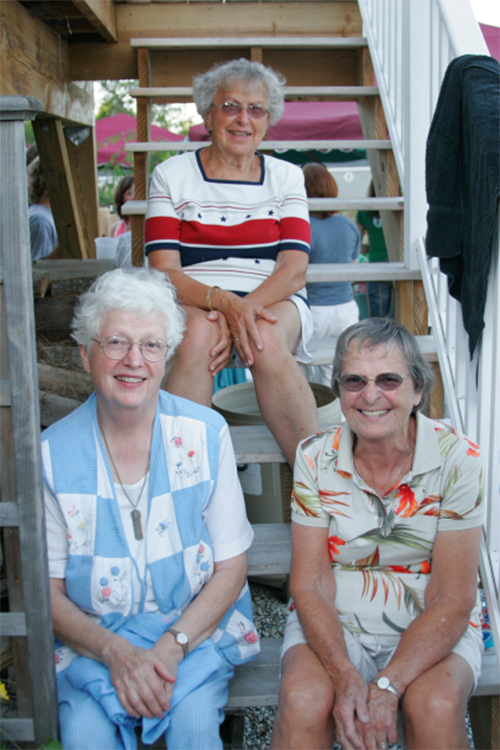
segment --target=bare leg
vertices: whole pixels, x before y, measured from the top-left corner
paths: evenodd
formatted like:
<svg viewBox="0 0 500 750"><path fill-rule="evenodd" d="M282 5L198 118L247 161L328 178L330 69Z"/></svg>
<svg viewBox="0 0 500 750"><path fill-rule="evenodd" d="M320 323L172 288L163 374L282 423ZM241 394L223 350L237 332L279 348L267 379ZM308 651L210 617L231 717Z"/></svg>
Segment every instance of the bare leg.
<svg viewBox="0 0 500 750"><path fill-rule="evenodd" d="M452 653L419 677L407 688L402 705L404 720L404 731L408 750L471 750L466 730L465 717L467 701L473 686L473 677L470 667L462 657Z"/></svg>
<svg viewBox="0 0 500 750"><path fill-rule="evenodd" d="M279 703L273 731L271 750L331 750L335 734L334 723L332 715L335 695L332 681L319 660L306 644L292 647L285 653L282 663L282 677L280 686Z"/></svg>
<svg viewBox="0 0 500 750"><path fill-rule="evenodd" d="M213 380L208 368L212 359L209 354L213 347L217 344L219 332L217 326L206 319L206 311L191 307L185 307L187 315L187 326L183 341L177 350L170 369L163 384L163 386L168 392L210 407L212 402L213 386Z"/></svg>
<svg viewBox="0 0 500 750"><path fill-rule="evenodd" d="M268 308L278 317L278 323L272 324L262 320L257 321L264 344L264 349L260 352L253 347L255 363L251 369L254 380L259 407L266 423L279 445L288 463L293 467L297 445L303 439L319 431L319 421L314 396L308 383L291 353L296 347L300 334L300 318L296 306L291 301L284 301Z"/></svg>

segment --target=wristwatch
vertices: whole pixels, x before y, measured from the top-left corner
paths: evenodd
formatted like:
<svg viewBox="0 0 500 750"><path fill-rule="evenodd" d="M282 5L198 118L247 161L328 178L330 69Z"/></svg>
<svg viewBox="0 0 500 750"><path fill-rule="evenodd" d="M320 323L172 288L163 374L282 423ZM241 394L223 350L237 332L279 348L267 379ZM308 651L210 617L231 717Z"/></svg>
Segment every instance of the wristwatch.
<svg viewBox="0 0 500 750"><path fill-rule="evenodd" d="M176 643L182 647L184 652L185 658L188 654L188 647L189 643L188 636L184 633L178 631L172 628L171 628L166 632L170 633L174 636Z"/></svg>
<svg viewBox="0 0 500 750"><path fill-rule="evenodd" d="M377 685L379 689L383 690L387 690L391 692L395 695L400 699L402 695L397 688L393 685L388 677L384 676L372 681L372 682Z"/></svg>

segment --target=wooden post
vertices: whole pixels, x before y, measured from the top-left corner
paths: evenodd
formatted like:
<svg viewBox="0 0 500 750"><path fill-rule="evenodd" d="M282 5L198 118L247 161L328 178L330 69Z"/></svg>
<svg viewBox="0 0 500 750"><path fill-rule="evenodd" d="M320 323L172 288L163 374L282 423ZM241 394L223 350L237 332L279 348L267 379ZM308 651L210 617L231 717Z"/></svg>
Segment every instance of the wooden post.
<svg viewBox="0 0 500 750"><path fill-rule="evenodd" d="M40 118L34 121L33 126L39 152L41 164L45 179L58 236L62 257L71 258L88 258L89 254L81 212L82 190L77 189L72 173L70 157L61 119ZM83 169L89 166L82 164ZM94 227L98 231L98 224ZM73 161L77 160L72 156Z"/></svg>
<svg viewBox="0 0 500 750"><path fill-rule="evenodd" d="M25 626L33 723L27 736L18 736L14 739L34 739L37 747L45 743L48 738L57 737L58 727L57 697L54 664L54 639L52 627L42 485L39 400L36 363L35 335L25 156L24 119L33 119L42 107L40 102L28 97L11 96L0 98L0 166L3 179L0 185L0 223L2 235L1 255L8 364L9 392L12 418L11 468L8 483L11 493L14 485L17 502L11 507L18 517L18 535L24 604ZM18 607L21 592L13 590L14 607ZM2 723L8 733L8 720L4 719ZM2 466L2 491L4 470Z"/></svg>
<svg viewBox="0 0 500 750"><path fill-rule="evenodd" d="M469 701L468 705L474 741L476 750L495 750L500 747L500 698L497 694L492 696L473 696Z"/></svg>
<svg viewBox="0 0 500 750"><path fill-rule="evenodd" d="M134 168L135 200L146 200L148 196L149 174L149 153L134 153ZM144 216L132 216L132 262L134 266L144 266ZM149 97L137 97L137 142L148 142L150 138L150 122L151 106ZM137 48L137 58L140 87L149 87L151 80L149 50L145 48Z"/></svg>

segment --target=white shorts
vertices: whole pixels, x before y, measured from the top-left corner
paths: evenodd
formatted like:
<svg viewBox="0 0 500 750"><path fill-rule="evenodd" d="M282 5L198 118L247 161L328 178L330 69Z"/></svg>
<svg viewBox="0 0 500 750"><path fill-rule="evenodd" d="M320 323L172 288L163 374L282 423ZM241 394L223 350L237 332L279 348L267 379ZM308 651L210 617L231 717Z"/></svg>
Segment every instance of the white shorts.
<svg viewBox="0 0 500 750"><path fill-rule="evenodd" d="M313 335L313 321L310 308L303 298L296 294L286 298L295 304L300 315L301 327L301 337L295 351L291 353L299 364L309 364L313 359L307 350L306 345ZM244 368L247 367L240 358L235 348L233 347L231 357L235 367Z"/></svg>
<svg viewBox="0 0 500 750"><path fill-rule="evenodd" d="M399 634L378 636L364 633L356 634L344 628L344 636L350 660L358 670L367 683L371 682L378 673L387 666L400 642ZM475 690L481 671L481 659L484 649L481 630L473 628L470 624L460 640L452 650L466 661L472 672ZM307 644L298 616L297 609L288 612L283 645L281 651L282 659L285 652L294 645Z"/></svg>

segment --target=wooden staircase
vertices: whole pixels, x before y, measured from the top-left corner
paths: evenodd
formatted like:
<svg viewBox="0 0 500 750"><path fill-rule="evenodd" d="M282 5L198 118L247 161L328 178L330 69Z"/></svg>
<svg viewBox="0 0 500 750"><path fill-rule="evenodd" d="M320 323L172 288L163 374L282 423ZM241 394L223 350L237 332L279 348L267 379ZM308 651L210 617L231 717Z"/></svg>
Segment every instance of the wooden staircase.
<svg viewBox="0 0 500 750"><path fill-rule="evenodd" d="M404 202L378 87L374 85L373 68L366 38L356 36L276 36L184 37L132 38L129 43L136 52L140 86L129 91L137 102L137 142L126 144L126 150L134 154L135 198L121 209L132 217L132 259L136 266L144 263L143 237L149 178L149 154L160 151L179 152L195 150L207 144L189 142L161 143L150 141L151 104L191 101L191 87L186 85L186 73L179 68L179 60L188 54L195 55L199 70L206 70L214 63L242 56L270 65L287 76L286 101L307 101L336 100L357 102L364 138L359 140L287 141L264 141L259 149L265 153L278 149L366 149L377 197L357 200L327 199L309 199L310 211L330 210L341 211L376 210L380 212L390 263L310 265L306 281L394 281L396 288L396 317L416 336L428 336L427 308L420 272L406 267L403 262ZM437 385L432 400L432 417L443 417L442 385L434 347L431 341ZM312 348L317 352L326 350L312 342ZM429 341L425 347L429 356Z"/></svg>

